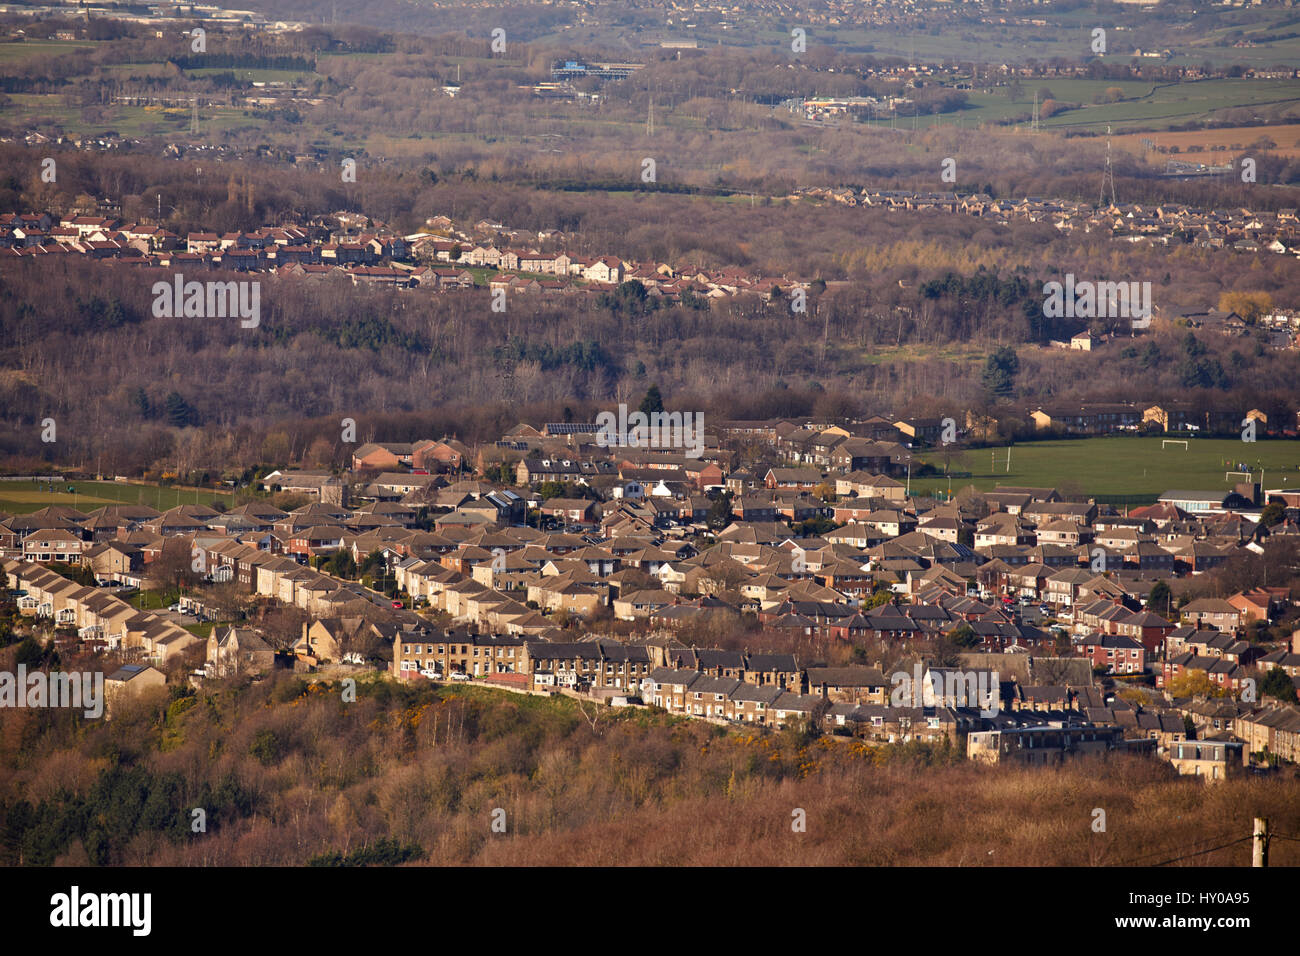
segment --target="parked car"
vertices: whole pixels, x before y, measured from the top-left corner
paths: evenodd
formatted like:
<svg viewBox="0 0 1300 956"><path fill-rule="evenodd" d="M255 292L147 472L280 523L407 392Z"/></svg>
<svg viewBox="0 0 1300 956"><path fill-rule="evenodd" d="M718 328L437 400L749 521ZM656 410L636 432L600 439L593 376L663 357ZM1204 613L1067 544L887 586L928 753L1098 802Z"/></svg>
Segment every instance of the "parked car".
<svg viewBox="0 0 1300 956"><path fill-rule="evenodd" d="M391 601L391 607L394 609L403 609L404 605L402 601L396 600Z"/></svg>
<svg viewBox="0 0 1300 956"><path fill-rule="evenodd" d="M451 680L456 681L467 681L471 680L470 675L462 672L453 672L451 675Z"/></svg>
<svg viewBox="0 0 1300 956"><path fill-rule="evenodd" d="M181 607L179 603L175 603L170 605L168 609L171 612L181 612Z"/></svg>
<svg viewBox="0 0 1300 956"><path fill-rule="evenodd" d="M421 676L431 680L442 680L443 678L441 671L430 668L424 668L419 671Z"/></svg>

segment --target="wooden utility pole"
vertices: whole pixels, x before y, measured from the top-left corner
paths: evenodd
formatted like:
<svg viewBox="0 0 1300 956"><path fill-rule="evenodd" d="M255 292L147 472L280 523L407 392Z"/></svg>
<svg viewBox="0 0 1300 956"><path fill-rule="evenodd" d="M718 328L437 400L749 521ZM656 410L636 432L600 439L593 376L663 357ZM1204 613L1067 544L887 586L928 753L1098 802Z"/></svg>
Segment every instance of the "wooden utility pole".
<svg viewBox="0 0 1300 956"><path fill-rule="evenodd" d="M1267 819L1256 817L1254 821L1252 867L1258 868L1267 867L1268 863L1268 852L1269 836Z"/></svg>

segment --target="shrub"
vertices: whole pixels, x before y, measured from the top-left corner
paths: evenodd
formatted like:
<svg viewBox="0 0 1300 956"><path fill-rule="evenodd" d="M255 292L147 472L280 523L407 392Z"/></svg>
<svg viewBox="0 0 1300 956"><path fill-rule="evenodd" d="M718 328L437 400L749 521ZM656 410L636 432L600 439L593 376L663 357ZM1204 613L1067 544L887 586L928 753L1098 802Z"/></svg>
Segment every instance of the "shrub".
<svg viewBox="0 0 1300 956"><path fill-rule="evenodd" d="M281 754L281 744L273 730L262 730L255 735L248 752L264 766L268 766L277 761Z"/></svg>

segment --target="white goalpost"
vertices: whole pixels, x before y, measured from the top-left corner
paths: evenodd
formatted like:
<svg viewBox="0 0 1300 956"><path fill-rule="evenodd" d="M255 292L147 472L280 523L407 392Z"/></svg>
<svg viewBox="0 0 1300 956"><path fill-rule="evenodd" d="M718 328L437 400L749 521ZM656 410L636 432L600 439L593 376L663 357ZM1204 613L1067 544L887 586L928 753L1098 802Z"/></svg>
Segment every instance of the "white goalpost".
<svg viewBox="0 0 1300 956"><path fill-rule="evenodd" d="M1170 445L1181 445L1184 450L1188 450L1188 440L1162 439L1162 450L1163 450Z"/></svg>

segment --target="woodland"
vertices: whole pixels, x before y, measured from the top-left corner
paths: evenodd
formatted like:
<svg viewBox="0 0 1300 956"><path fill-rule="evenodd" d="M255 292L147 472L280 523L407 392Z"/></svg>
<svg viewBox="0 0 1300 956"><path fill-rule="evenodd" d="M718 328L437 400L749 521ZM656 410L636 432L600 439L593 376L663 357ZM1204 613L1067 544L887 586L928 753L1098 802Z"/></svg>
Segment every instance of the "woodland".
<svg viewBox="0 0 1300 956"><path fill-rule="evenodd" d="M0 858L9 865L616 865L1106 865L1162 862L1213 835L1242 836L1251 816L1267 816L1278 831L1296 832L1300 818L1290 784L1280 779L1239 778L1208 789L1198 780L1177 780L1168 764L1134 757L1084 758L1057 769L969 765L945 745L871 745L795 728L777 733L731 731L653 712L597 712L575 700L524 697L483 688L417 688L362 681L355 702L342 703L340 686L285 675L273 681L166 692L116 708L110 721L88 721L57 710L6 709L0 713ZM1250 847L1237 845L1199 859L1203 865L1244 865ZM1274 847L1273 865L1292 865L1296 852L1285 842ZM1092 832L1095 807L1107 810L1106 832ZM204 809L204 832L192 828L195 809ZM803 809L806 832L791 825Z"/></svg>

